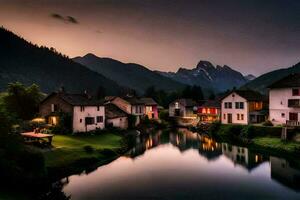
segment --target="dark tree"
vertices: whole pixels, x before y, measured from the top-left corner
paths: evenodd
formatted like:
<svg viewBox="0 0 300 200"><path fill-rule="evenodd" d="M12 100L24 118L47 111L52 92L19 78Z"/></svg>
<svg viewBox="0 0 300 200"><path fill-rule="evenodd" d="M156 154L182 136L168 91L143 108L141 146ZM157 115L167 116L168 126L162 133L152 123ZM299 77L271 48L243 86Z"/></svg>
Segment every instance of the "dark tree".
<svg viewBox="0 0 300 200"><path fill-rule="evenodd" d="M18 82L14 83L10 83L8 86L7 90L7 94L4 98L4 106L6 111L12 115L19 119L25 120L29 120L33 118L36 114L38 110L39 103L42 97L42 95L40 91L38 86L34 84L28 87L26 87L22 84Z"/></svg>

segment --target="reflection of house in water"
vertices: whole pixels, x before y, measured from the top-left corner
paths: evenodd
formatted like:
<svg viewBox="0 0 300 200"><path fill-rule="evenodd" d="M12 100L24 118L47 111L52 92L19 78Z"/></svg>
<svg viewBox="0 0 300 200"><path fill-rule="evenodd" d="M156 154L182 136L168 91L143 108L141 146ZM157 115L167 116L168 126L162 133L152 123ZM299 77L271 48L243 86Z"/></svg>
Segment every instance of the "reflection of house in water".
<svg viewBox="0 0 300 200"><path fill-rule="evenodd" d="M179 133L171 133L170 136L170 143L177 147L178 147L181 152L190 149L198 149L200 143L199 136L198 134L190 131L186 129L179 129Z"/></svg>
<svg viewBox="0 0 300 200"><path fill-rule="evenodd" d="M271 177L279 182L284 185L295 190L300 191L300 169L296 169L293 165L284 159L273 157L271 155L270 159L271 167Z"/></svg>
<svg viewBox="0 0 300 200"><path fill-rule="evenodd" d="M222 153L222 148L221 143L218 143L212 139L208 137L202 136L200 136L201 144L199 146L199 154L205 157L209 160L213 160L219 157Z"/></svg>
<svg viewBox="0 0 300 200"><path fill-rule="evenodd" d="M222 152L223 154L234 162L234 164L238 164L242 166L248 170L249 171L250 171L255 168L264 161L264 159L262 155L259 155L251 153L248 149L244 147L234 146L226 143L222 143Z"/></svg>

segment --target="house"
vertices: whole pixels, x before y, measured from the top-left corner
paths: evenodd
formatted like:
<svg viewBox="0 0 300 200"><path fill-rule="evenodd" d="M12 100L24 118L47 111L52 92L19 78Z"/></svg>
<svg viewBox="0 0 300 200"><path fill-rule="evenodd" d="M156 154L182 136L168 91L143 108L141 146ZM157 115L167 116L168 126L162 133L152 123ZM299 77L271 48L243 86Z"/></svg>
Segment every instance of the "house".
<svg viewBox="0 0 300 200"><path fill-rule="evenodd" d="M128 127L128 114L119 108L115 105L111 103L107 103L109 104L105 104L105 113L106 123L106 127L113 127L121 129L127 129Z"/></svg>
<svg viewBox="0 0 300 200"><path fill-rule="evenodd" d="M119 108L125 112L130 115L136 116L136 120L135 125L138 125L143 117L145 116L145 104L139 99L135 97L128 96L124 97L113 97L115 98L109 97L109 102L115 105ZM106 99L108 99L107 97Z"/></svg>
<svg viewBox="0 0 300 200"><path fill-rule="evenodd" d="M276 125L280 125L288 123L294 125L300 126L300 74L292 74L276 82L269 86L269 111L270 113L269 118L272 123Z"/></svg>
<svg viewBox="0 0 300 200"><path fill-rule="evenodd" d="M190 118L197 118L197 113L196 115L197 107L197 103L191 99L177 99L169 104L169 116L172 117Z"/></svg>
<svg viewBox="0 0 300 200"><path fill-rule="evenodd" d="M86 94L70 94L63 91L58 92L53 92L48 96L40 103L39 110L40 115L45 118L47 123L53 125L58 125L62 113L68 114L71 118L72 128L73 132L85 132L105 128L105 109L102 101L93 98Z"/></svg>
<svg viewBox="0 0 300 200"><path fill-rule="evenodd" d="M144 103L145 107L145 115L150 119L158 119L158 104L151 98L141 98L140 100Z"/></svg>
<svg viewBox="0 0 300 200"><path fill-rule="evenodd" d="M209 100L207 101L199 107L198 108L197 113L199 117L201 122L206 122L210 123L212 122L219 121L220 119L221 109L221 105L220 101L216 100Z"/></svg>
<svg viewBox="0 0 300 200"><path fill-rule="evenodd" d="M260 123L265 121L267 116L266 110L267 102L265 97L259 93L251 90L234 90L225 95L221 100L221 120L222 124L247 124Z"/></svg>

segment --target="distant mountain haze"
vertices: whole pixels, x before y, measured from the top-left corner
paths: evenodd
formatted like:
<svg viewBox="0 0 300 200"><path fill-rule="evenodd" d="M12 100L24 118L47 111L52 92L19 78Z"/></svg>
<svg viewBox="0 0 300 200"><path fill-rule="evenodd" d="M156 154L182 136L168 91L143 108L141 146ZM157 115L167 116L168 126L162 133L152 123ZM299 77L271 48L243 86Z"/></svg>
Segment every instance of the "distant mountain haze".
<svg viewBox="0 0 300 200"><path fill-rule="evenodd" d="M30 43L9 31L0 27L0 92L6 89L8 83L18 81L26 85L32 84L34 83L40 86L41 90L46 93L58 90L62 85L67 91L74 92L82 92L86 90L91 93L95 93L99 87L103 87L108 94L118 94L123 88L113 81L108 79L102 75L91 70L82 65L79 64L64 56L45 47L39 47Z"/></svg>
<svg viewBox="0 0 300 200"><path fill-rule="evenodd" d="M248 78L244 77L240 72L234 70L225 64L223 67L219 65L215 66L208 61L200 61L196 67L192 69L179 68L177 72L166 72L156 71L160 74L173 79L182 83L190 85L198 85L204 88L212 90L216 92L221 92L225 91L234 87L239 87L243 85L249 81Z"/></svg>
<svg viewBox="0 0 300 200"><path fill-rule="evenodd" d="M173 91L184 88L186 85L170 78L161 75L157 73L152 71L145 67L141 65L133 63L123 63L119 61L109 58L101 58L92 54L88 54L82 57L77 57L73 58L74 61L79 63L87 67L92 70L104 75L106 77L117 82L120 85L134 89L139 93L143 94L148 87L153 86L157 89L168 91Z"/></svg>

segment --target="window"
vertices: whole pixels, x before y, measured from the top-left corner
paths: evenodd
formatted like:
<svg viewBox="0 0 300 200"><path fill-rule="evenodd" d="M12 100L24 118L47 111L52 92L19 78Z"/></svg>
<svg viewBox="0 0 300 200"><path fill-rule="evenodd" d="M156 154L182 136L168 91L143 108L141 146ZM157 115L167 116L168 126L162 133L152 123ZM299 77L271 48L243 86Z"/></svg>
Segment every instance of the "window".
<svg viewBox="0 0 300 200"><path fill-rule="evenodd" d="M103 121L103 116L97 116L97 123L102 123Z"/></svg>
<svg viewBox="0 0 300 200"><path fill-rule="evenodd" d="M226 119L226 114L223 114L223 117L225 121Z"/></svg>
<svg viewBox="0 0 300 200"><path fill-rule="evenodd" d="M244 114L241 114L241 120L244 120Z"/></svg>
<svg viewBox="0 0 300 200"><path fill-rule="evenodd" d="M244 109L244 102L235 102L235 108L238 109Z"/></svg>
<svg viewBox="0 0 300 200"><path fill-rule="evenodd" d="M295 96L299 96L300 94L300 93L299 89L292 89L292 95Z"/></svg>
<svg viewBox="0 0 300 200"><path fill-rule="evenodd" d="M224 104L225 108L232 108L232 103L230 102L225 102L225 106Z"/></svg>
<svg viewBox="0 0 300 200"><path fill-rule="evenodd" d="M97 105L97 111L101 110L100 109L99 105L98 107Z"/></svg>
<svg viewBox="0 0 300 200"><path fill-rule="evenodd" d="M83 107L85 106L80 106L80 111L83 112L85 108Z"/></svg>
<svg viewBox="0 0 300 200"><path fill-rule="evenodd" d="M240 120L240 114L237 114L237 120Z"/></svg>
<svg viewBox="0 0 300 200"><path fill-rule="evenodd" d="M82 123L82 119L80 119L80 123Z"/></svg>
<svg viewBox="0 0 300 200"><path fill-rule="evenodd" d="M285 118L285 113L281 113L281 117L284 118Z"/></svg>
<svg viewBox="0 0 300 200"><path fill-rule="evenodd" d="M55 112L58 111L58 105L55 104L51 104L51 112Z"/></svg>
<svg viewBox="0 0 300 200"><path fill-rule="evenodd" d="M95 121L94 117L86 117L85 119L85 123L86 125L90 125L95 123Z"/></svg>

